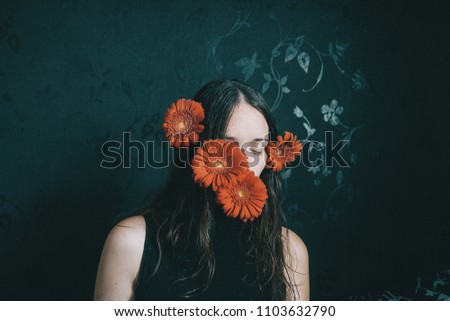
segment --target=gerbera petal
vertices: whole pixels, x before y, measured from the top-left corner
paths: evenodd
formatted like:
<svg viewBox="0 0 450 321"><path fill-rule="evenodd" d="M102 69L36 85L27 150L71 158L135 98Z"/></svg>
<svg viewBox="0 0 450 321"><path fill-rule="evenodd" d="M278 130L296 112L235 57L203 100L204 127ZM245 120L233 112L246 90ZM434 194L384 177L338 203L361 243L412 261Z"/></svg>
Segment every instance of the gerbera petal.
<svg viewBox="0 0 450 321"><path fill-rule="evenodd" d="M204 129L204 125L200 124L198 124L196 128L196 130L198 133L202 133Z"/></svg>
<svg viewBox="0 0 450 321"><path fill-rule="evenodd" d="M179 148L181 144L181 139L180 141L179 137L174 137L174 146L175 148Z"/></svg>
<svg viewBox="0 0 450 321"><path fill-rule="evenodd" d="M276 142L270 142L266 147L266 152L268 156L266 160L266 166L271 167L274 172L280 172L286 164L294 161L300 154L302 146L296 135L290 132L284 131L284 136L278 135Z"/></svg>
<svg viewBox="0 0 450 321"><path fill-rule="evenodd" d="M171 106L166 112L164 116L164 121L161 127L166 132L166 138L177 136L176 138L169 140L171 146L178 148L182 146L188 147L192 143L198 140L198 133L202 132L204 127L200 123L204 118L204 111L201 103L191 100L182 98L172 104Z"/></svg>
<svg viewBox="0 0 450 321"><path fill-rule="evenodd" d="M241 207L234 205L236 206L233 206L228 212L227 210L227 215L231 216L235 218L239 216L240 208Z"/></svg>
<svg viewBox="0 0 450 321"><path fill-rule="evenodd" d="M250 217L250 214L248 210L247 206L242 206L242 207L240 215L241 218L246 220L247 219Z"/></svg>
<svg viewBox="0 0 450 321"><path fill-rule="evenodd" d="M223 204L223 208L226 212L231 210L233 206L234 205L230 202L226 202Z"/></svg>
<svg viewBox="0 0 450 321"><path fill-rule="evenodd" d="M212 183L214 176L213 174L207 174L204 178L204 183L205 187L209 187Z"/></svg>
<svg viewBox="0 0 450 321"><path fill-rule="evenodd" d="M260 214L262 211L262 207L258 206L256 206L254 202L248 204L249 209L252 215L252 216L256 216Z"/></svg>

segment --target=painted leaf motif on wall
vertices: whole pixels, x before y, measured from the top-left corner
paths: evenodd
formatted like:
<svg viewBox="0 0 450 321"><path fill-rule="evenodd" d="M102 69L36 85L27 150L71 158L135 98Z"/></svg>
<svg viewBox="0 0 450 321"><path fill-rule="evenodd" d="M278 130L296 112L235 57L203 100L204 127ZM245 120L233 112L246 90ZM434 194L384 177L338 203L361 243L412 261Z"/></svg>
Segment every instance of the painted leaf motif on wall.
<svg viewBox="0 0 450 321"><path fill-rule="evenodd" d="M249 64L250 60L248 57L244 57L240 59L234 64L238 67L244 67Z"/></svg>
<svg viewBox="0 0 450 321"><path fill-rule="evenodd" d="M294 44L297 48L299 48L303 45L304 41L304 36L300 36L296 38Z"/></svg>
<svg viewBox="0 0 450 321"><path fill-rule="evenodd" d="M285 63L289 62L290 61L296 57L298 53L298 49L292 45L290 45L286 50L285 59Z"/></svg>
<svg viewBox="0 0 450 321"><path fill-rule="evenodd" d="M297 60L300 66L305 72L306 73L308 73L308 71L310 63L310 57L306 52L302 52L297 56Z"/></svg>
<svg viewBox="0 0 450 321"><path fill-rule="evenodd" d="M274 58L279 56L280 54L280 52L278 48L274 48L272 51L272 57L274 57Z"/></svg>

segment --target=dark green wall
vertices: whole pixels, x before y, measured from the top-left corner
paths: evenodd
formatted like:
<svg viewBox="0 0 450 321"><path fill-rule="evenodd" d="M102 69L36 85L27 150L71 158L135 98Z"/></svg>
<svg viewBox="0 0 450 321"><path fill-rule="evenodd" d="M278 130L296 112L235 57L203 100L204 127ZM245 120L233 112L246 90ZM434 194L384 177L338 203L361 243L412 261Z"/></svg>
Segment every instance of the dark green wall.
<svg viewBox="0 0 450 321"><path fill-rule="evenodd" d="M111 170L100 168L100 146L109 139L120 140L124 131L130 131L134 140L160 140L160 125L164 110L180 97L191 98L204 83L217 78L240 78L263 92L277 119L280 131L290 130L304 141L324 141L325 131L333 131L335 141L345 139L349 141L341 153L350 166L312 169L302 166L283 174L286 210L290 227L302 237L309 248L312 298L318 300L341 299L444 299L450 292L443 283L450 282L449 225L448 211L444 206L444 197L448 197L448 171L442 149L450 143L441 98L449 99L445 68L449 65L449 49L442 35L445 20L430 15L435 6L425 1L231 1L190 0L186 1L23 1L0 1L0 298L20 300L88 300L92 298L97 264L106 235L119 216L136 208L163 183L166 170L132 168Z"/></svg>

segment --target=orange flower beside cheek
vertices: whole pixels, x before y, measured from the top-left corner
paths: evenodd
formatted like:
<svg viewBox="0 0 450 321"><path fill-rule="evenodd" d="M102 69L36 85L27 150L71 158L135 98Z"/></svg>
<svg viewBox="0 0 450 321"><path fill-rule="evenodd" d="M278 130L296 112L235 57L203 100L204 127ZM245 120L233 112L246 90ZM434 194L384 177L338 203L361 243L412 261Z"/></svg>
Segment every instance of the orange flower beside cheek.
<svg viewBox="0 0 450 321"><path fill-rule="evenodd" d="M271 168L275 172L279 172L285 167L287 163L293 162L301 154L302 146L301 142L297 140L297 136L296 136L286 130L283 138L280 134L277 138L277 142L269 142L265 149L268 156L266 162L267 163L266 168Z"/></svg>
<svg viewBox="0 0 450 321"><path fill-rule="evenodd" d="M204 111L201 103L195 101L182 98L173 104L166 112L164 118L164 122L161 127L165 132L165 138L169 140L171 146L178 148L181 146L187 147L191 144L198 142L199 138L199 133L203 133L204 127L201 123L205 118Z"/></svg>
<svg viewBox="0 0 450 321"><path fill-rule="evenodd" d="M248 162L247 158L240 148L234 143L231 141L218 139L216 140L206 140L201 148L197 150L192 162L193 175L195 182L199 183L202 187L208 187L212 185L213 190L217 191L218 187L226 185L233 184L237 176L243 171L248 169Z"/></svg>

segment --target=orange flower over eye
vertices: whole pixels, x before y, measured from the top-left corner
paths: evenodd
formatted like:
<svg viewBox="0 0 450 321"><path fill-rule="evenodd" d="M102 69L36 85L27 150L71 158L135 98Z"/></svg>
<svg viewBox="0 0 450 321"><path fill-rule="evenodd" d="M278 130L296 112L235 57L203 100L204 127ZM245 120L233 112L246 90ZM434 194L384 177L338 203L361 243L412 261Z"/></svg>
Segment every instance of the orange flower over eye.
<svg viewBox="0 0 450 321"><path fill-rule="evenodd" d="M196 153L192 161L193 176L195 181L203 187L208 187L212 185L213 190L217 191L218 187L231 184L235 181L236 177L243 171L248 169L248 161L246 156L240 148L232 141L218 139L216 140L206 140L201 148L197 149Z"/></svg>
<svg viewBox="0 0 450 321"><path fill-rule="evenodd" d="M247 222L248 220L253 221L256 217L260 216L268 196L266 187L262 180L251 171L247 169L247 171L242 172L235 184L226 185L219 188L216 193L216 202L222 205L223 209L227 216L235 217L239 217L242 221Z"/></svg>
<svg viewBox="0 0 450 321"><path fill-rule="evenodd" d="M182 98L175 102L166 112L164 117L164 121L161 127L165 132L165 138L169 140L171 146L177 148L181 146L187 147L191 144L199 141L199 133L203 133L204 127L201 123L205 118L204 111L201 103L191 100Z"/></svg>
<svg viewBox="0 0 450 321"><path fill-rule="evenodd" d="M270 142L266 147L266 152L268 156L266 161L267 163L266 168L271 168L275 172L281 171L286 164L294 161L301 154L302 146L301 142L297 140L297 136L293 135L291 132L285 131L284 137L280 136L282 135L277 136L277 142Z"/></svg>

